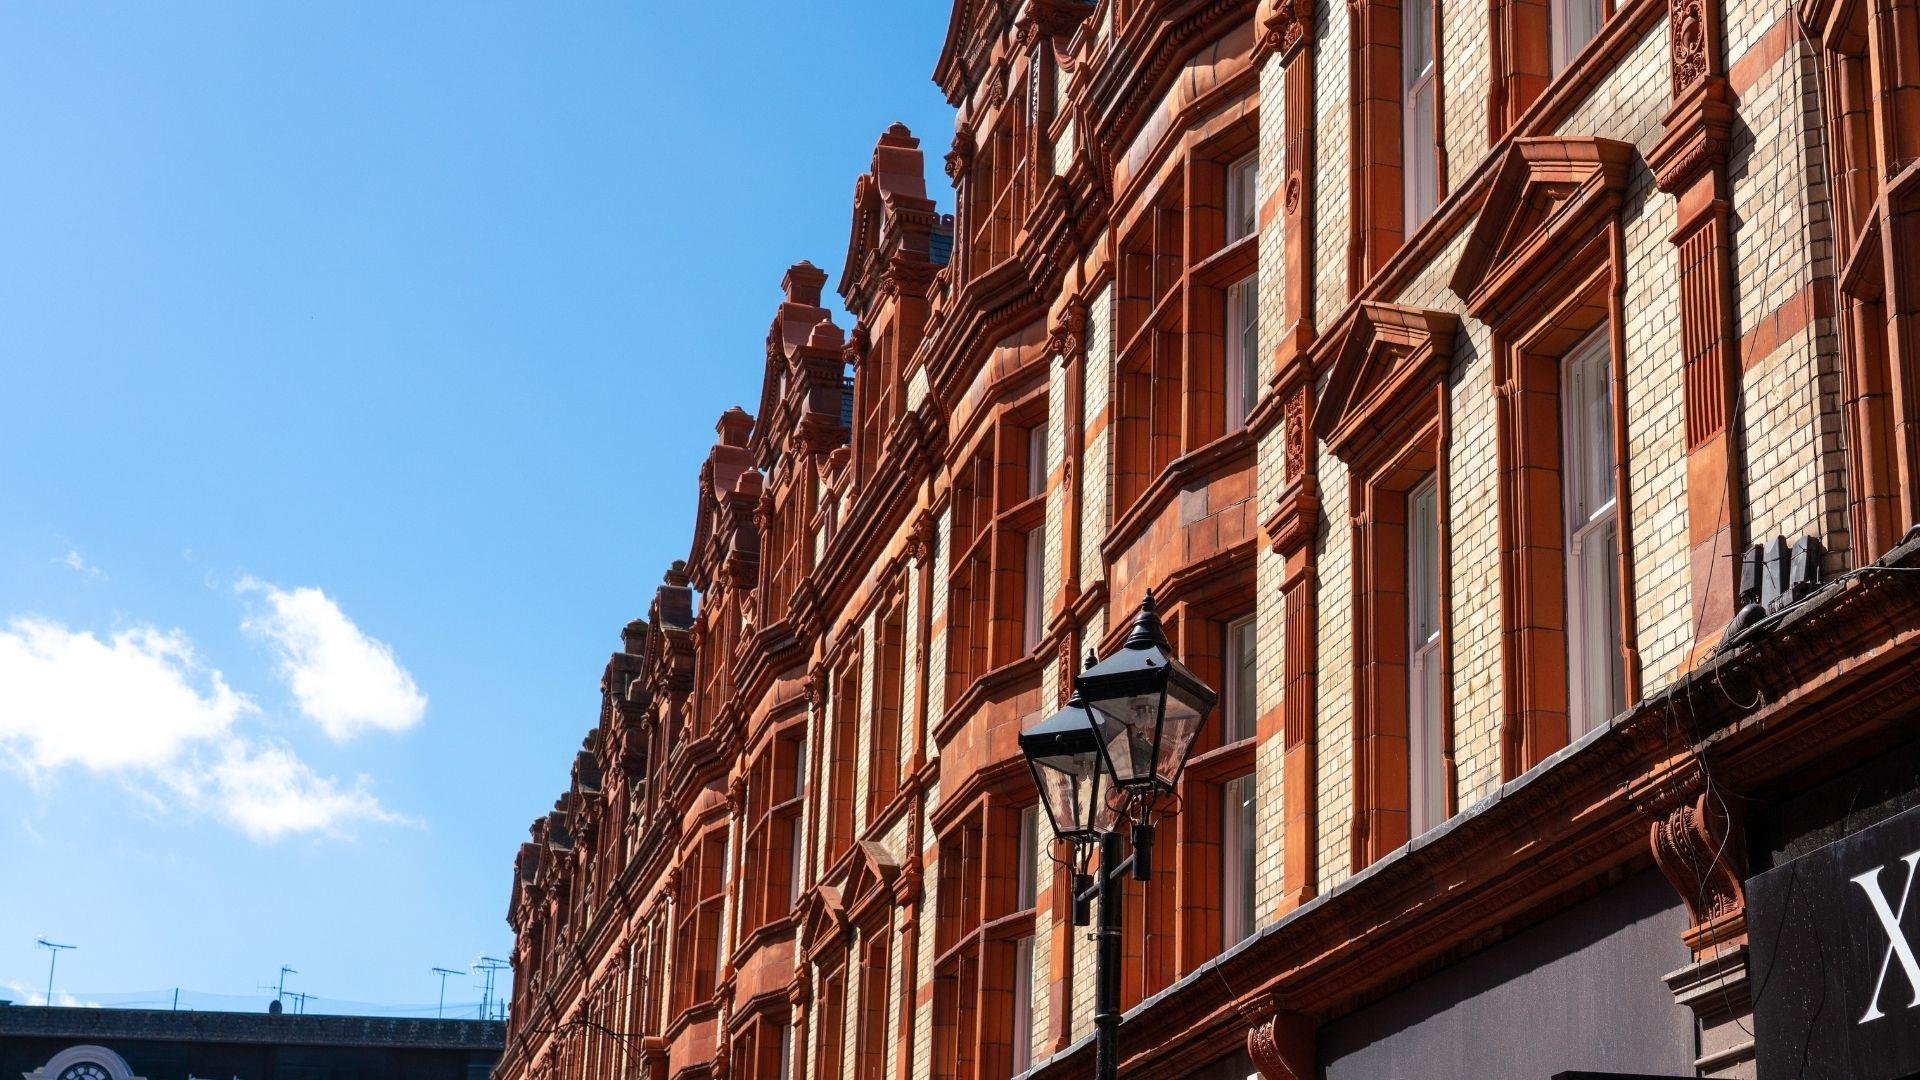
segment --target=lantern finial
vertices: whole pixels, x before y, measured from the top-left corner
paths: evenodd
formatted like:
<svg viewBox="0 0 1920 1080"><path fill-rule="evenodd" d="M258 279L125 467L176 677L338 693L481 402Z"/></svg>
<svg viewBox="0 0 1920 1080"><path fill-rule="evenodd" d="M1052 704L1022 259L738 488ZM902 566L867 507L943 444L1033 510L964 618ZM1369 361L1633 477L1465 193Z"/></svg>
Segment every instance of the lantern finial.
<svg viewBox="0 0 1920 1080"><path fill-rule="evenodd" d="M1124 643L1125 648L1157 647L1166 650L1171 650L1150 589L1145 593L1131 631Z"/></svg>

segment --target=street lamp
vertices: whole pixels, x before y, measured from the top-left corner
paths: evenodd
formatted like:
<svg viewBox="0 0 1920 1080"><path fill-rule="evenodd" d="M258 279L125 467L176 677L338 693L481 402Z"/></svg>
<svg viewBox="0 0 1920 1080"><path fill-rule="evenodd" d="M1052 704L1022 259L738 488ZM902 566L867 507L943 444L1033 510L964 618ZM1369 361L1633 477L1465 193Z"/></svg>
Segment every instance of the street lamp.
<svg viewBox="0 0 1920 1080"><path fill-rule="evenodd" d="M1149 590L1121 650L1103 661L1093 663L1075 679L1073 695L1062 709L1021 734L1019 742L1057 837L1075 846L1077 867L1088 868L1091 849L1097 845L1100 855L1098 878L1079 868L1072 877L1073 924L1087 925L1089 903L1098 898L1095 969L1096 1080L1117 1077L1122 897L1119 881L1124 873L1143 881L1150 879L1154 805L1161 795L1173 792L1202 722L1216 701L1216 694L1173 657ZM1119 810L1124 806L1131 824L1133 854L1120 861Z"/></svg>
<svg viewBox="0 0 1920 1080"><path fill-rule="evenodd" d="M1213 706L1217 695L1172 655L1150 591L1145 595L1130 633L1119 651L1079 675L1075 685L1085 700L1109 772L1116 786L1150 802L1155 795L1173 791L1204 717Z"/></svg>
<svg viewBox="0 0 1920 1080"><path fill-rule="evenodd" d="M1077 686L1062 709L1020 734L1018 740L1057 838L1079 847L1095 842L1102 831L1112 831L1117 815L1111 786L1096 736ZM1087 667L1094 666L1094 657L1089 653Z"/></svg>

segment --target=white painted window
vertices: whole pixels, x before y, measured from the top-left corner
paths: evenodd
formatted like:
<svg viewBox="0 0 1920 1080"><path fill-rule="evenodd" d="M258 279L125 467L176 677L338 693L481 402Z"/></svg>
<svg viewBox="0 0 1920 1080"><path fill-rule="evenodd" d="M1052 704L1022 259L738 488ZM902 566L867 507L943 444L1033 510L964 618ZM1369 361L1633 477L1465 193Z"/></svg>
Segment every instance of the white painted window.
<svg viewBox="0 0 1920 1080"><path fill-rule="evenodd" d="M1574 738L1606 722L1625 707L1619 619L1619 552L1615 505L1611 362L1608 328L1604 325L1573 349L1564 364L1562 398L1562 465L1566 522L1565 536L1569 659L1570 733Z"/></svg>
<svg viewBox="0 0 1920 1080"><path fill-rule="evenodd" d="M1432 0L1404 0L1402 5L1403 111L1403 174L1406 187L1404 235L1409 236L1433 213L1437 199L1438 174L1435 129L1437 71Z"/></svg>
<svg viewBox="0 0 1920 1080"><path fill-rule="evenodd" d="M1250 153L1227 166L1227 229L1226 242L1231 243L1253 234L1257 227L1257 153Z"/></svg>
<svg viewBox="0 0 1920 1080"><path fill-rule="evenodd" d="M1411 833L1415 836L1445 821L1444 723L1439 618L1439 536L1437 483L1431 477L1408 494L1407 557L1409 648L1409 758Z"/></svg>
<svg viewBox="0 0 1920 1080"><path fill-rule="evenodd" d="M1024 602L1022 634L1022 650L1029 653L1038 645L1042 630L1045 575L1045 529L1043 523L1034 526L1025 536Z"/></svg>
<svg viewBox="0 0 1920 1080"><path fill-rule="evenodd" d="M1032 1066L1034 974L1034 936L1028 935L1014 941L1014 969L1012 1051L1012 1073L1018 1075Z"/></svg>
<svg viewBox="0 0 1920 1080"><path fill-rule="evenodd" d="M1257 720L1255 689L1255 663L1257 656L1257 646L1255 620L1252 616L1230 623L1227 628L1224 653L1225 683L1222 716L1222 744L1230 744L1256 735Z"/></svg>
<svg viewBox="0 0 1920 1080"><path fill-rule="evenodd" d="M1603 0L1550 0L1549 8L1551 73L1557 77L1597 34L1605 18Z"/></svg>
<svg viewBox="0 0 1920 1080"><path fill-rule="evenodd" d="M1259 370L1257 338L1258 324L1258 289L1256 273L1229 286L1226 296L1226 335L1228 407L1227 425L1230 430L1242 427L1259 398L1258 374Z"/></svg>
<svg viewBox="0 0 1920 1080"><path fill-rule="evenodd" d="M1037 894L1036 863L1038 852L1038 805L1025 807L1020 813L1017 847L1018 864L1016 868L1016 910L1025 910L1035 906Z"/></svg>
<svg viewBox="0 0 1920 1080"><path fill-rule="evenodd" d="M1222 914L1223 948L1238 943L1252 932L1255 924L1254 909L1255 828L1254 815L1256 787L1254 775L1250 774L1226 782L1222 788Z"/></svg>
<svg viewBox="0 0 1920 1080"><path fill-rule="evenodd" d="M1027 490L1028 497L1037 497L1045 494L1048 471L1047 451L1048 441L1048 425L1043 421L1028 430L1027 463L1028 467Z"/></svg>

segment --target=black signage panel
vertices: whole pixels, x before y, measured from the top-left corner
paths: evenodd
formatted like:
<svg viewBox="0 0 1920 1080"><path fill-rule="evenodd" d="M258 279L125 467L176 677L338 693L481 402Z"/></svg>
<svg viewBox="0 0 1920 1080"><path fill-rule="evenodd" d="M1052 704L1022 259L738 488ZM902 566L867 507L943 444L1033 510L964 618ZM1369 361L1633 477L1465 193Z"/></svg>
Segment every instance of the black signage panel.
<svg viewBox="0 0 1920 1080"><path fill-rule="evenodd" d="M1920 1072L1920 896L1915 896L1916 868L1920 868L1920 809L1907 811L1749 880L1748 907L1758 1079L1901 1080Z"/></svg>

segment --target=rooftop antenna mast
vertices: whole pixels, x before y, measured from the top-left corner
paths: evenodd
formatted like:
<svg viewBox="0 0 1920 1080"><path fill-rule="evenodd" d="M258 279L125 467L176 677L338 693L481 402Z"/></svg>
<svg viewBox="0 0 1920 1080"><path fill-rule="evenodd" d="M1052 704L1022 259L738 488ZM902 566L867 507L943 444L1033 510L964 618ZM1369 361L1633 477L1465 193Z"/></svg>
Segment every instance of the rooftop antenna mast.
<svg viewBox="0 0 1920 1080"><path fill-rule="evenodd" d="M449 976L463 974L459 970L436 966L431 968L431 972L440 976L440 982L439 1001L437 1009L437 1017L444 1019L444 1001L446 980Z"/></svg>
<svg viewBox="0 0 1920 1080"><path fill-rule="evenodd" d="M484 976L483 999L480 1016L482 1020L489 1019L491 1014L497 973L510 969L512 965L507 961L483 955L477 959L473 966L473 970L481 972Z"/></svg>
<svg viewBox="0 0 1920 1080"><path fill-rule="evenodd" d="M305 1002L316 996L311 994L296 991L286 992L288 997L294 999L297 1013L303 1015L304 1011Z"/></svg>
<svg viewBox="0 0 1920 1080"><path fill-rule="evenodd" d="M36 939L36 946L50 951L48 980L45 1003L48 1006L53 1006L54 973L58 955L61 951L74 949L78 947L70 944L59 944L42 937Z"/></svg>

